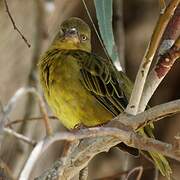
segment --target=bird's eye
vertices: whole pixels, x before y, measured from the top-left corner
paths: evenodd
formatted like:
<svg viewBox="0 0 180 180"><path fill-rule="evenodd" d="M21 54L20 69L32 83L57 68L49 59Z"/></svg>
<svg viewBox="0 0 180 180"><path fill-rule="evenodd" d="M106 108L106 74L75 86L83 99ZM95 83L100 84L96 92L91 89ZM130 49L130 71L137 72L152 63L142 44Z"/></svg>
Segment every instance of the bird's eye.
<svg viewBox="0 0 180 180"><path fill-rule="evenodd" d="M88 39L87 36L83 35L81 35L81 39L82 41L86 41Z"/></svg>

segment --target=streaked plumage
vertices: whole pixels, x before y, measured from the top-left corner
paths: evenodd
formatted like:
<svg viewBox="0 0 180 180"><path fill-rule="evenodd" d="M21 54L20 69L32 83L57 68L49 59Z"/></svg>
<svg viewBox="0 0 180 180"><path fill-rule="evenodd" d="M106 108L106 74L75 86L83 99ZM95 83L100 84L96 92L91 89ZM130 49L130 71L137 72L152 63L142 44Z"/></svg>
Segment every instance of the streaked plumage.
<svg viewBox="0 0 180 180"><path fill-rule="evenodd" d="M128 78L122 72L118 72L110 60L104 59L91 53L91 36L89 26L79 18L70 18L62 24L60 30L52 44L41 59L39 65L40 81L44 90L45 96L49 104L53 111L67 129L72 129L79 125L90 127L104 124L123 111L127 104L130 93L132 88L132 84ZM163 156L158 153L150 153L151 156L163 175L169 176L171 170L167 161ZM152 132L150 126L146 126L145 130L141 129L140 133L144 135L151 136ZM146 129L148 129L148 135L147 133Z"/></svg>

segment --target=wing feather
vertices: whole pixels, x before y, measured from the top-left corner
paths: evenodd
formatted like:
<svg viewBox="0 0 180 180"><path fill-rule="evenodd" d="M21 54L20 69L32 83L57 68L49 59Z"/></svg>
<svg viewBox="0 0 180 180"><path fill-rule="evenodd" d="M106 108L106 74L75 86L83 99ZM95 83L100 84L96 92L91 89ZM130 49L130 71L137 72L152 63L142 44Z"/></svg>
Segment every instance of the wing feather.
<svg viewBox="0 0 180 180"><path fill-rule="evenodd" d="M100 103L109 111L115 116L116 116L123 111L127 104L127 100L121 88L121 83L122 83L118 75L116 74L118 73L116 69L113 64L109 61L97 56L87 52L79 50L74 51L73 49L70 54L77 59L80 66L80 71L82 76L81 81L85 88L89 91L95 96L99 103Z"/></svg>

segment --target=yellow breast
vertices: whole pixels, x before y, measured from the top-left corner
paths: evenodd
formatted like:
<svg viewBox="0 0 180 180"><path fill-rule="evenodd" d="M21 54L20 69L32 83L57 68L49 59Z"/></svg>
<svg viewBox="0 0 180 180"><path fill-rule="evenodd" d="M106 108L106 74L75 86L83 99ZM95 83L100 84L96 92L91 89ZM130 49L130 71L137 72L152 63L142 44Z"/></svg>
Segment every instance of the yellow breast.
<svg viewBox="0 0 180 180"><path fill-rule="evenodd" d="M82 78L81 76L79 64L77 62L72 56L70 56L60 59L56 59L51 64L49 68L49 83L48 90L44 83L42 83L45 92L45 96L49 104L53 111L63 124L69 129L73 128L79 124L84 125L89 127L94 126L105 123L113 117L96 99L82 84L80 80Z"/></svg>

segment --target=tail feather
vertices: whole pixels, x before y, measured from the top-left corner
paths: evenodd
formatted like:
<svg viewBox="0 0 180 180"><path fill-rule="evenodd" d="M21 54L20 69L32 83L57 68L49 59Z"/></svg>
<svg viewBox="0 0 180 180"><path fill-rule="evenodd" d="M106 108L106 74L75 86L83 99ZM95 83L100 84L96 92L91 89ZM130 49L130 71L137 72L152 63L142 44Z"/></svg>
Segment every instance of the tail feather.
<svg viewBox="0 0 180 180"><path fill-rule="evenodd" d="M161 173L162 175L167 177L168 180L170 180L170 178L172 171L168 161L167 160L163 155L157 152L148 152L151 157L153 160L155 165ZM138 130L138 133L145 136L154 138L153 132L152 125L148 125L144 128L142 128Z"/></svg>
<svg viewBox="0 0 180 180"><path fill-rule="evenodd" d="M156 167L158 168L162 175L168 177L166 178L170 180L170 178L172 171L168 161L167 160L162 154L155 152L149 152L150 155L154 161Z"/></svg>
<svg viewBox="0 0 180 180"><path fill-rule="evenodd" d="M148 154L153 160L156 167L158 168L162 175L166 176L169 180L170 179L170 175L172 172L172 171L168 162L164 156L159 153L155 152L148 152ZM127 98L128 99L129 99L133 88L133 84L127 76L123 72L119 72L119 77L121 80L123 82L121 87L124 93ZM142 135L148 137L154 138L153 131L154 127L152 123L151 123L146 126L146 127L138 129L137 132Z"/></svg>

